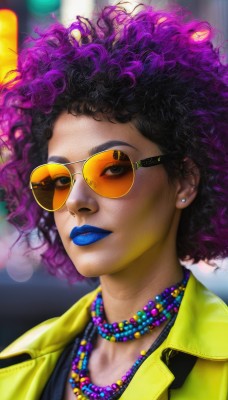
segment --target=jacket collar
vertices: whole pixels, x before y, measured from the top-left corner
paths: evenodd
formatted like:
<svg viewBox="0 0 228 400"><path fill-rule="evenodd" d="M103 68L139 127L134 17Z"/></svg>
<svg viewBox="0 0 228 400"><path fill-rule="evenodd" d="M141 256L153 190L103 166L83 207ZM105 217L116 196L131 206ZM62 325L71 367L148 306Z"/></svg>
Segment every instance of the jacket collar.
<svg viewBox="0 0 228 400"><path fill-rule="evenodd" d="M202 358L214 360L228 360L228 311L226 305L219 298L209 291L191 274L186 289L176 321L166 340L166 347L175 350L190 354ZM34 358L63 348L78 335L79 335L84 328L90 317L90 306L99 288L81 299L60 317L49 320L32 329L22 336L1 352L0 358L7 358L26 353Z"/></svg>
<svg viewBox="0 0 228 400"><path fill-rule="evenodd" d="M179 351L190 354L203 359L220 360L228 360L228 309L225 303L219 298L207 289L191 274L180 308L175 324L175 328L171 330L167 340L167 347Z"/></svg>

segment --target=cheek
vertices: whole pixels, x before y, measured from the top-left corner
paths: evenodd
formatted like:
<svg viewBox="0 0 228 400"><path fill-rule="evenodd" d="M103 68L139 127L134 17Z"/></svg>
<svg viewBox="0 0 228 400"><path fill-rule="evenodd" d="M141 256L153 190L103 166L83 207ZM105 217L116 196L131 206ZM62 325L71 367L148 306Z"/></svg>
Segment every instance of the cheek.
<svg viewBox="0 0 228 400"><path fill-rule="evenodd" d="M128 199L119 212L119 219L118 216L118 207L115 211L116 219L118 218L122 226L124 224L131 237L136 236L140 237L144 240L162 235L169 227L172 223L173 215L174 217L176 211L175 202L175 188L170 186L165 175L160 174L153 179L142 179L140 183L137 182L132 191L129 195Z"/></svg>

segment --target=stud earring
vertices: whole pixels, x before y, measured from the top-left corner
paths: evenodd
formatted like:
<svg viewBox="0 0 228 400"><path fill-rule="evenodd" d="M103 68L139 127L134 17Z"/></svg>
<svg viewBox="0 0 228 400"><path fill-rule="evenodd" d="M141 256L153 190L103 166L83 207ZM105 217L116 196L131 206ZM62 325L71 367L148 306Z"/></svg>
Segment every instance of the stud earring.
<svg viewBox="0 0 228 400"><path fill-rule="evenodd" d="M186 198L182 198L181 201L183 203L187 202L186 201Z"/></svg>

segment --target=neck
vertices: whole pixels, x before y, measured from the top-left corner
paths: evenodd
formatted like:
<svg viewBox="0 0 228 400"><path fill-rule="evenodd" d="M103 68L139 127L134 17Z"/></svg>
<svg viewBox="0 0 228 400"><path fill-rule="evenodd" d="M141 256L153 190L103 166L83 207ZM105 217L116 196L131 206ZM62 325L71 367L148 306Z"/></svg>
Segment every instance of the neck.
<svg viewBox="0 0 228 400"><path fill-rule="evenodd" d="M120 272L112 275L105 275L100 278L102 290L102 295L104 304L105 312L108 322L112 323L115 321L119 322L125 319L128 319L134 315L138 310L142 309L147 302L162 292L165 288L173 285L182 280L183 277L182 268L176 256L170 257L169 253L169 262L164 260L164 257L150 258L154 262L146 263L139 262L143 260L138 260L132 265Z"/></svg>

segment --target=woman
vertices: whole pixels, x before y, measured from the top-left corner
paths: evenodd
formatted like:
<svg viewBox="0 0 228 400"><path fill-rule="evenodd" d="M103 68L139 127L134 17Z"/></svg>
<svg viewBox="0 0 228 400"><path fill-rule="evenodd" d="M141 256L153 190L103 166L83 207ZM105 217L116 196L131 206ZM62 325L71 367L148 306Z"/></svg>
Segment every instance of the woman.
<svg viewBox="0 0 228 400"><path fill-rule="evenodd" d="M121 4L104 8L96 23L80 17L67 29L57 24L37 36L21 55L15 84L4 90L1 124L6 144L12 151L12 158L1 170L1 180L9 210L9 219L29 242L35 228L44 246L43 259L52 274L70 279L100 277L100 287L83 298L61 317L45 322L27 333L1 353L0 390L2 400L16 398L20 400L119 399L129 400L144 399L227 399L228 341L227 309L225 304L200 284L179 261L227 257L227 67L220 62L218 51L211 44L211 31L208 24L187 20L181 11L159 12L142 5L129 14Z"/></svg>

